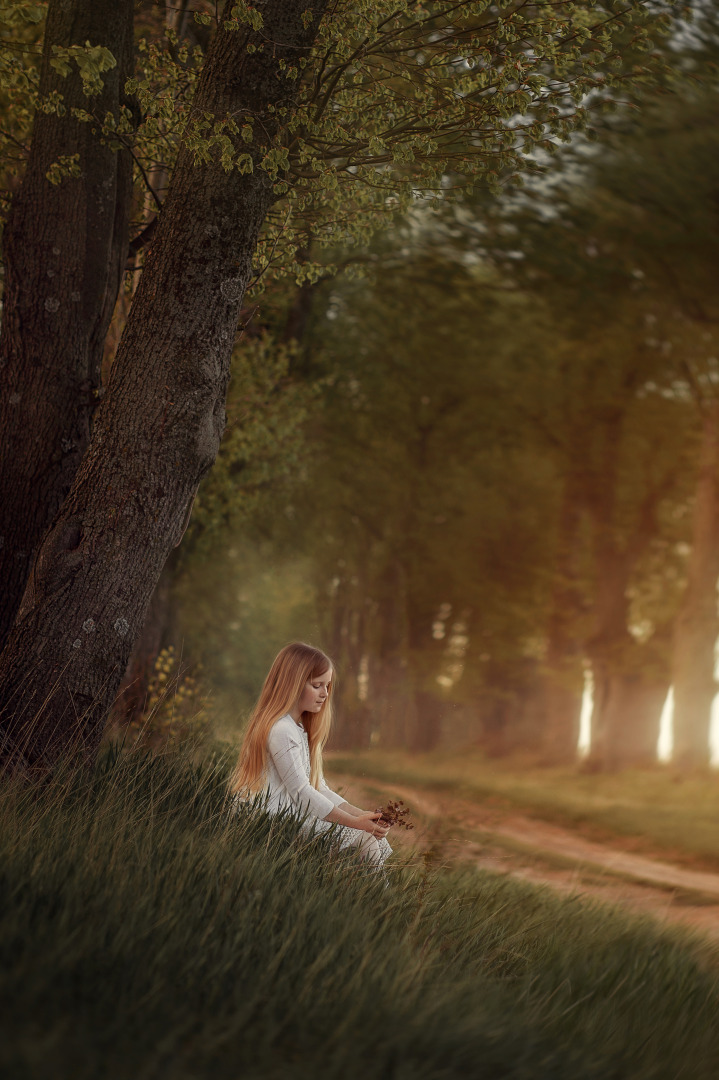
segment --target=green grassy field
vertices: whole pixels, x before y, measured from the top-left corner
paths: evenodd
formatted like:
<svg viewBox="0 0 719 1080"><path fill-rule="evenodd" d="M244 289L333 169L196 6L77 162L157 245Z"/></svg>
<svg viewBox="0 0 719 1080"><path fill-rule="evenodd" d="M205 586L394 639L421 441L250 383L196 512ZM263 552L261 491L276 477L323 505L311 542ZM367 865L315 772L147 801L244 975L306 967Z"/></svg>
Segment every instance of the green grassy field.
<svg viewBox="0 0 719 1080"><path fill-rule="evenodd" d="M331 755L328 771L453 793L470 800L528 811L545 820L577 828L588 836L602 839L620 838L631 843L627 846L672 857L681 862L719 868L719 776L715 772L682 776L667 768L627 771L614 774L586 774L577 769L541 769L529 762L487 759L478 751L471 750L462 754L409 755L404 753L375 751L350 755Z"/></svg>
<svg viewBox="0 0 719 1080"><path fill-rule="evenodd" d="M719 964L698 942L603 908L484 873L428 871L421 863L396 867L385 879L319 841L303 838L294 820L274 821L255 809L229 817L224 802L224 765L175 756L110 755L94 771L40 792L5 787L0 795L2 1010L0 1069L11 1080L218 1080L244 1078L447 1080L454 1078L708 1080L719 1075Z"/></svg>

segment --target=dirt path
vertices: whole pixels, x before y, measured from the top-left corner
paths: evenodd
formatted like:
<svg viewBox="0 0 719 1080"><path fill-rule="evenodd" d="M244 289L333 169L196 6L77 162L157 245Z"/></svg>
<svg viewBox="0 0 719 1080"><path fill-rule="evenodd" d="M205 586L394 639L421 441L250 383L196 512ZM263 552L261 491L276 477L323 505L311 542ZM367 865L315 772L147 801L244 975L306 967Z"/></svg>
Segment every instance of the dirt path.
<svg viewBox="0 0 719 1080"><path fill-rule="evenodd" d="M508 809L501 809L451 794L430 792L420 787L405 787L333 773L330 781L358 805L378 805L387 798L401 798L411 809L417 829L407 834L395 829L390 840L395 848L415 846L441 860L469 862L480 868L516 877L569 894L583 894L704 933L719 943L719 874L687 869L586 839L569 829Z"/></svg>

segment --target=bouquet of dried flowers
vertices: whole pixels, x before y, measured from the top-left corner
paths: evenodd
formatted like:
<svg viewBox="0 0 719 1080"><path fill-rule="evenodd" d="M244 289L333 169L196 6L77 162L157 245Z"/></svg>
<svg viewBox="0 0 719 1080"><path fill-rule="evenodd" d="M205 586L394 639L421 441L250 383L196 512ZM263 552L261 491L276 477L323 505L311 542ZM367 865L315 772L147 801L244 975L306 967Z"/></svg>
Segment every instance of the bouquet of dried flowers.
<svg viewBox="0 0 719 1080"><path fill-rule="evenodd" d="M413 829L414 825L408 820L409 816L409 809L404 806L402 800L390 801L383 807L378 808L375 812L381 814L380 823L387 826L392 826L396 825L409 830Z"/></svg>

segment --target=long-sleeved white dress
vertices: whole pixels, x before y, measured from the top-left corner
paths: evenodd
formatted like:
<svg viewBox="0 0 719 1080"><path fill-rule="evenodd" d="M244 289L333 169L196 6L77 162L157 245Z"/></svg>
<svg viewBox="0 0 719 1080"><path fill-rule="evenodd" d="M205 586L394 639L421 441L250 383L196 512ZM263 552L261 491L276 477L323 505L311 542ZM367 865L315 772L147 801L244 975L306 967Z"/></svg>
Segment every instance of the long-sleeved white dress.
<svg viewBox="0 0 719 1080"><path fill-rule="evenodd" d="M274 723L268 738L267 777L265 792L268 810L273 814L284 809L293 809L307 815L309 823L318 831L327 831L333 824L325 820L328 813L347 800L330 789L322 778L319 790L310 784L310 753L307 733L302 725L295 722L291 715L287 714ZM378 839L363 831L346 826L334 825L340 847L356 846L367 860L380 868L392 851L386 838Z"/></svg>

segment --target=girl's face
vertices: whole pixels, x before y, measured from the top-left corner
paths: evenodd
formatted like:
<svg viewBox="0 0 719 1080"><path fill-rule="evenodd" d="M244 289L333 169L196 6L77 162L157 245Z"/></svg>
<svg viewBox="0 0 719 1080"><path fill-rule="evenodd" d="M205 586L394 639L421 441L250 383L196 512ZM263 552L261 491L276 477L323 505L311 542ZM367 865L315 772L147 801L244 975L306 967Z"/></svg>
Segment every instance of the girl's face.
<svg viewBox="0 0 719 1080"><path fill-rule="evenodd" d="M304 712L315 713L319 712L327 699L333 671L329 669L319 676L310 678L306 683L298 703L298 709L300 714Z"/></svg>

